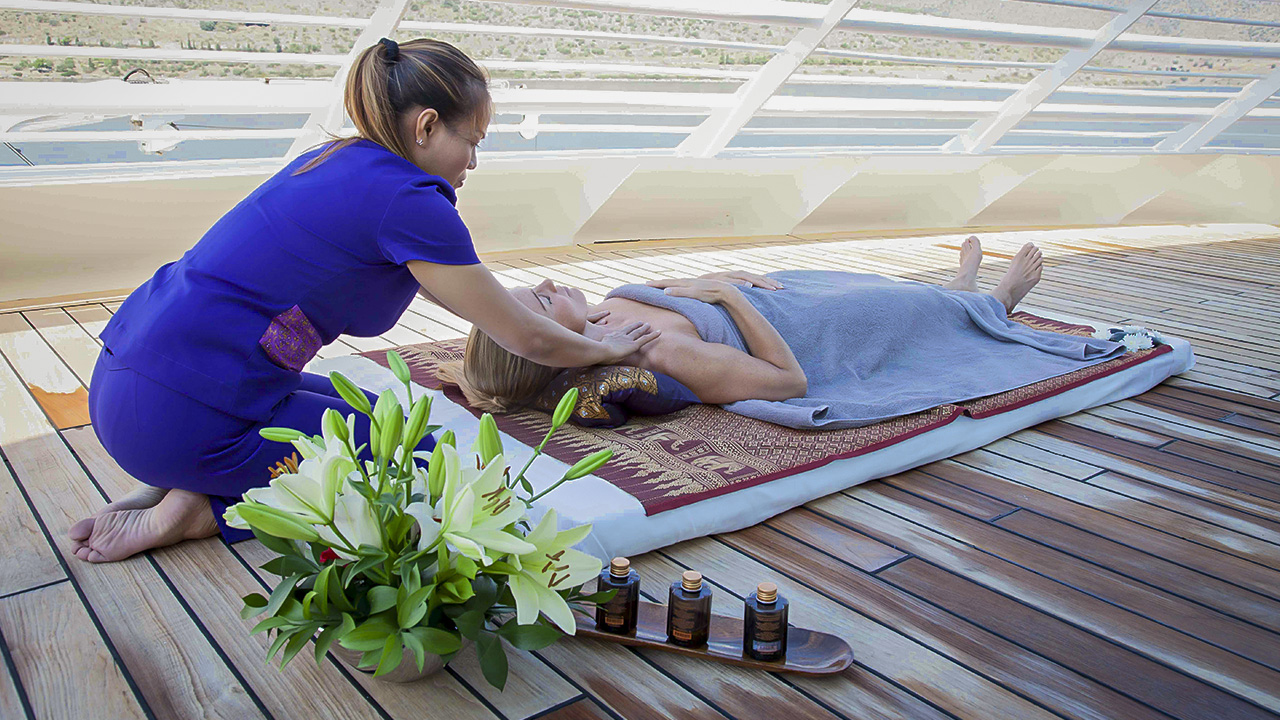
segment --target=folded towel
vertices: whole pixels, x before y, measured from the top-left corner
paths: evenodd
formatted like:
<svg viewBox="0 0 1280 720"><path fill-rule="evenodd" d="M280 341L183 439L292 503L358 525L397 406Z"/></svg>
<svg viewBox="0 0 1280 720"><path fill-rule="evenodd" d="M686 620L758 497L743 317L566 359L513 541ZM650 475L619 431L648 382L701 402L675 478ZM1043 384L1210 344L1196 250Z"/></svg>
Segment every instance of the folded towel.
<svg viewBox="0 0 1280 720"><path fill-rule="evenodd" d="M778 291L744 287L744 295L778 331L796 357L808 377L808 395L784 401L746 400L723 406L732 412L794 428L855 428L946 404L994 394L1065 374L1122 355L1123 345L1101 339L1038 331L1009 320L1002 304L991 296L869 274L807 270L770 273L786 287ZM742 335L724 307L690 299L667 296L661 289L627 284L608 294L679 312L693 323L703 340L748 350Z"/></svg>

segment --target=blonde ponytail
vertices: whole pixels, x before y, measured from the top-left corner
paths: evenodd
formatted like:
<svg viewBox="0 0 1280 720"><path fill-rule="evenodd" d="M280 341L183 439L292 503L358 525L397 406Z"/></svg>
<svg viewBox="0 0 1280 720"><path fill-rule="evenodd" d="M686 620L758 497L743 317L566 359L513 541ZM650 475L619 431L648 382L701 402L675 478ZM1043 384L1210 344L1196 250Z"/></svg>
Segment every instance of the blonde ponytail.
<svg viewBox="0 0 1280 720"><path fill-rule="evenodd" d="M497 414L513 412L531 403L563 369L542 365L506 351L484 332L474 327L469 335L463 363L447 363L438 368L437 375L443 382L459 387L469 404L480 410Z"/></svg>

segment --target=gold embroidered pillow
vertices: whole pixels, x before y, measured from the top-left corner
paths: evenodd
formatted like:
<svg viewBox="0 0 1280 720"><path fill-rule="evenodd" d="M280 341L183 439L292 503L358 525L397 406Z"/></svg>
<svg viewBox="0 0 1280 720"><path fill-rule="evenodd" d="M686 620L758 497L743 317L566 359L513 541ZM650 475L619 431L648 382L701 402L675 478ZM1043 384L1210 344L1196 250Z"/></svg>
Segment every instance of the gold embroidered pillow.
<svg viewBox="0 0 1280 720"><path fill-rule="evenodd" d="M588 368L572 369L562 372L532 403L533 407L551 413L565 392L574 387L578 389L579 399L571 420L580 425L590 427L618 427L633 415L657 415L675 412L700 400L685 386L667 375L631 366L594 366Z"/></svg>

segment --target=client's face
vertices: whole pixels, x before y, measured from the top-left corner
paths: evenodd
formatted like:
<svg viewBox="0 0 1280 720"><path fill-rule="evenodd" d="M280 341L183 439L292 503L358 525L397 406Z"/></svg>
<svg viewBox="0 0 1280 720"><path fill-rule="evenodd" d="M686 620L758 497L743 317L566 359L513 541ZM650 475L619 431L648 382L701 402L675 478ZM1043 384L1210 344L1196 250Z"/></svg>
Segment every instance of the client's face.
<svg viewBox="0 0 1280 720"><path fill-rule="evenodd" d="M579 289L566 286L557 286L549 280L545 280L536 286L516 288L510 291L515 298L535 312L547 316L563 326L577 333L582 333L585 329L588 305L584 295Z"/></svg>

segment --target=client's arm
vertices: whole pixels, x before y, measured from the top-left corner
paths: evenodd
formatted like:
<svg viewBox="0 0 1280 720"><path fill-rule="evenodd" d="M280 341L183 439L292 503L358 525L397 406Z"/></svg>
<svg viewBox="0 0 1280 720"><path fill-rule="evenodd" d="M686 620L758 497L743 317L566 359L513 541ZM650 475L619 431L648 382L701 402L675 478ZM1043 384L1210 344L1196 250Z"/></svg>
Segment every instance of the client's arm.
<svg viewBox="0 0 1280 720"><path fill-rule="evenodd" d="M651 281L650 286L664 288L669 295L696 299L721 305L727 310L742 334L750 351L749 355L728 346L705 342L697 338L672 334L659 339L660 346L644 354L658 371L669 375L687 386L705 403L722 404L747 399L783 400L807 394L807 378L790 349L776 330L746 299L736 286L720 281L699 279Z"/></svg>
<svg viewBox="0 0 1280 720"><path fill-rule="evenodd" d="M479 328L507 351L541 364L556 367L575 367L616 362L639 350L660 335L645 323L633 323L596 341L569 330L549 318L535 313L514 298L482 264L466 265L445 265L413 260L406 264L431 299Z"/></svg>

